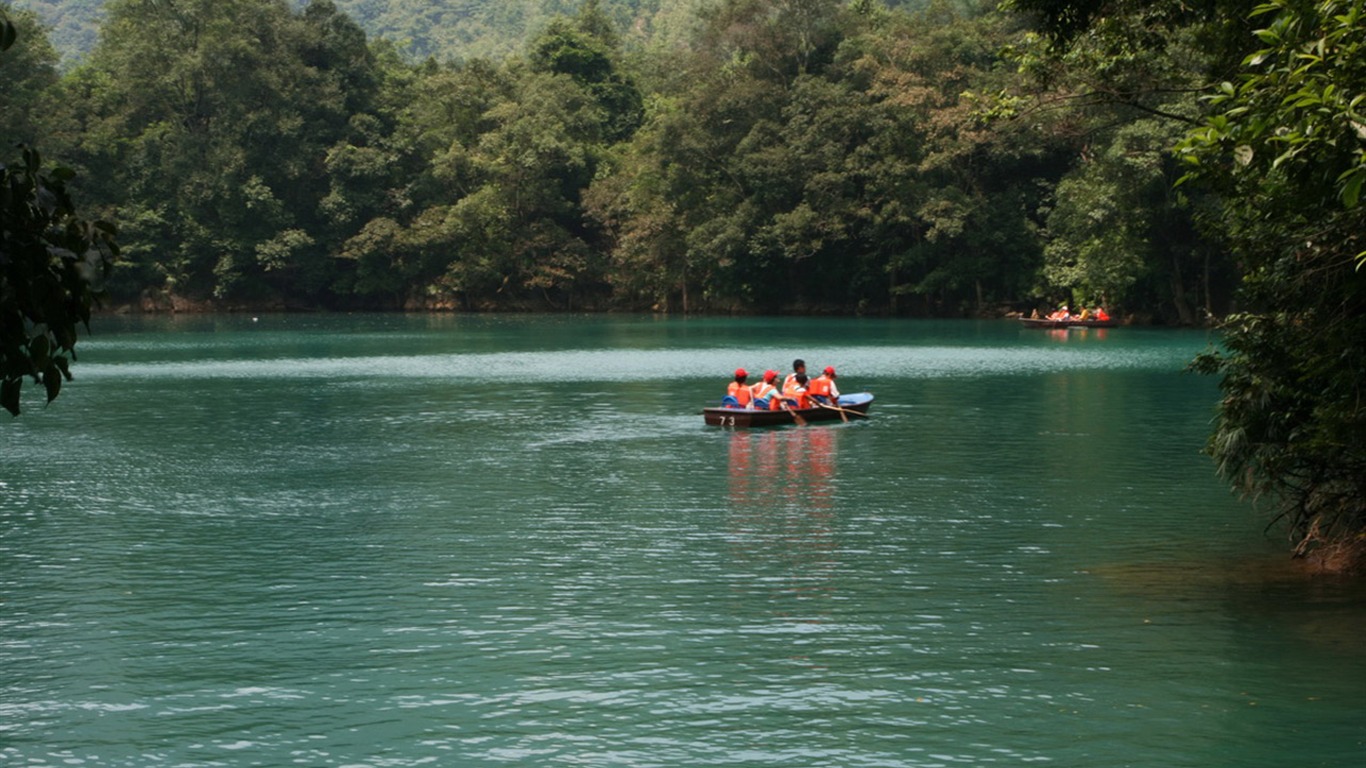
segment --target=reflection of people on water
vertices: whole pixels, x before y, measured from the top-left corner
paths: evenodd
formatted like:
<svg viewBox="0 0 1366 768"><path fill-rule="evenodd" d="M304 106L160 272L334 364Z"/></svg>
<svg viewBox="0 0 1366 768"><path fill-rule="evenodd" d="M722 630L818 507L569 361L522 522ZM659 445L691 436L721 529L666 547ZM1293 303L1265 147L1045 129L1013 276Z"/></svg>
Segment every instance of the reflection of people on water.
<svg viewBox="0 0 1366 768"><path fill-rule="evenodd" d="M763 595L760 608L781 616L796 616L793 600L802 600L801 621L819 621L819 612L806 600L834 595L836 584L832 577L840 570L835 521L836 511L835 478L839 429L809 429L734 433L730 435L730 502L728 543L736 558L747 562L767 577L752 587Z"/></svg>
<svg viewBox="0 0 1366 768"><path fill-rule="evenodd" d="M833 507L833 491L832 482L836 467L835 445L837 430L823 429L813 429L806 432L805 439L807 444L804 448L805 462L804 473L800 462L793 462L794 472L793 483L805 487L808 504L813 509L827 512Z"/></svg>
<svg viewBox="0 0 1366 768"><path fill-rule="evenodd" d="M778 511L782 508L789 507L804 511L828 510L832 507L833 487L837 467L835 447L840 431L836 429L802 429L796 430L733 433L729 446L727 471L731 485L731 503L754 506L755 510Z"/></svg>
<svg viewBox="0 0 1366 768"><path fill-rule="evenodd" d="M752 442L749 435L744 433L735 433L729 444L729 453L727 466L732 503L741 504L747 502L750 496L750 485L752 476L751 459L751 450Z"/></svg>
<svg viewBox="0 0 1366 768"><path fill-rule="evenodd" d="M730 439L728 465L732 501L772 511L780 507L789 506L801 509L829 509L833 495L831 484L836 470L836 444L839 429L811 429L789 431L735 432Z"/></svg>

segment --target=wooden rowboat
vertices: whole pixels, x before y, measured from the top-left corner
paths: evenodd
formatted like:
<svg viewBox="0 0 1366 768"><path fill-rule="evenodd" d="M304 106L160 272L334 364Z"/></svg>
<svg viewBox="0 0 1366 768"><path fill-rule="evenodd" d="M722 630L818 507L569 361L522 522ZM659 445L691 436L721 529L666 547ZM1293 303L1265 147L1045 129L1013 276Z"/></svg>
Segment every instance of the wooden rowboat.
<svg viewBox="0 0 1366 768"><path fill-rule="evenodd" d="M739 408L709 407L702 409L706 425L733 427L758 427L791 424L796 423L794 413L807 422L841 420L842 416L852 418L866 418L868 410L874 398L870 392L840 396L838 408L826 406L788 411L752 410Z"/></svg>
<svg viewBox="0 0 1366 768"><path fill-rule="evenodd" d="M1018 319L1025 328L1059 329L1064 328L1112 328L1118 326L1119 321L1113 318L1105 320L1091 319L1078 319L1056 320L1045 318L1036 318L1022 317Z"/></svg>

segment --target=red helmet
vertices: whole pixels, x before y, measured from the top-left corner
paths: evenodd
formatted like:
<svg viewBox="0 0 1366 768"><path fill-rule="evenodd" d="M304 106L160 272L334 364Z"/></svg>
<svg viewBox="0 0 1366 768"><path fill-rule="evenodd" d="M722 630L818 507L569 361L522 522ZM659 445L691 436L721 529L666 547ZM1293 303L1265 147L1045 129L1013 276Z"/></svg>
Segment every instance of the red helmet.
<svg viewBox="0 0 1366 768"><path fill-rule="evenodd" d="M737 379L742 378L746 378L748 375L746 370L742 368L737 368L735 372L735 376Z"/></svg>
<svg viewBox="0 0 1366 768"><path fill-rule="evenodd" d="M836 374L835 368L831 366L827 366L824 370L824 374L828 376L835 376Z"/></svg>
<svg viewBox="0 0 1366 768"><path fill-rule="evenodd" d="M770 369L765 371L763 378L766 382L775 380L778 375L776 371Z"/></svg>

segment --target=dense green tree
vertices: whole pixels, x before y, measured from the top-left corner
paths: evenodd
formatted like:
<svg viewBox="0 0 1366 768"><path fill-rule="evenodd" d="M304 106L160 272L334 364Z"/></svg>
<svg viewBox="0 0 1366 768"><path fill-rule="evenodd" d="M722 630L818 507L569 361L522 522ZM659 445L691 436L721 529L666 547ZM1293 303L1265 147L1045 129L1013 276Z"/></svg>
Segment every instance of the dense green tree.
<svg viewBox="0 0 1366 768"><path fill-rule="evenodd" d="M1172 150L1184 130L1179 122L1147 116L1106 131L1105 142L1087 152L1083 162L1055 188L1056 203L1049 216L1044 277L1057 298L1080 305L1135 309L1143 307L1181 324L1193 325L1215 316L1216 295L1222 299L1233 279L1221 242L1202 233L1196 219L1210 196L1191 186L1179 191L1175 186L1183 171Z"/></svg>
<svg viewBox="0 0 1366 768"><path fill-rule="evenodd" d="M48 403L59 395L63 381L71 379L70 364L74 359L79 325L88 325L95 295L116 251L113 226L80 219L64 184L73 174L63 167L44 173L39 153L26 147L18 164L0 164L0 406L15 416L21 412L21 391L26 378L43 387ZM22 37L33 30L31 24L13 22L4 8L0 8L0 63Z"/></svg>
<svg viewBox="0 0 1366 768"><path fill-rule="evenodd" d="M593 96L567 76L547 73L521 76L514 98L491 109L489 116L495 124L472 148L468 159L473 191L445 206L438 206L423 213L415 224L440 239L426 243L454 256L438 285L463 297L502 302L529 297L543 299L552 307L571 307L579 290L593 278L592 253L585 240L579 197L594 175L605 119Z"/></svg>
<svg viewBox="0 0 1366 768"><path fill-rule="evenodd" d="M1365 209L1360 192L1366 180L1366 121L1360 110L1366 88L1366 8L1360 0L1270 1L1255 9L1257 47L1245 59L1237 80L1223 83L1214 99L1218 112L1183 145L1201 180L1220 182L1226 194L1218 216L1245 268L1241 299L1246 311L1230 317L1224 328L1224 350L1203 355L1196 368L1221 376L1222 401L1210 449L1222 474L1244 493L1270 497L1289 526L1295 552L1339 567L1366 566L1366 338Z"/></svg>
<svg viewBox="0 0 1366 768"><path fill-rule="evenodd" d="M901 295L915 298L931 312L991 312L1027 293L1037 273L1042 243L1039 231L1048 192L1068 166L1077 145L1073 137L1037 121L991 121L983 94L1001 93L1011 83L999 53L1020 36L1018 26L1011 18L993 15L977 18L960 16L948 3L932 3L911 28L901 28L889 41L893 66L878 71L874 86L913 121L915 189L891 199L906 222L899 251L891 256L891 267L898 276L894 290Z"/></svg>
<svg viewBox="0 0 1366 768"><path fill-rule="evenodd" d="M327 235L321 199L328 193L325 158L329 147L365 128L355 123L375 97L377 82L363 32L325 0L311 4L302 15L292 15L284 3L267 0L188 1L172 4L143 0L113 2L100 46L73 77L76 113L83 122L75 155L86 166L110 169L100 198L120 208L127 223L127 288L142 286L192 298L280 301L288 293L307 299L326 285L327 253L318 238Z"/></svg>
<svg viewBox="0 0 1366 768"><path fill-rule="evenodd" d="M103 7L106 0L13 0L9 5L33 12L50 31L48 35L55 50L69 63L79 62L95 45L100 24L104 17Z"/></svg>
<svg viewBox="0 0 1366 768"><path fill-rule="evenodd" d="M6 25L6 38L12 43L0 58L0 139L7 154L21 143L32 145L45 135L47 110L44 103L50 96L58 81L56 68L57 54L32 12L9 13L4 10L8 4L2 4L0 10Z"/></svg>
<svg viewBox="0 0 1366 768"><path fill-rule="evenodd" d="M112 287L124 298L201 300L225 304L443 307L614 306L746 311L847 310L953 314L994 311L1039 290L1046 234L1051 234L1053 290L1123 291L1135 306L1180 302L1201 251L1168 247L1191 230L1178 196L1159 194L1171 166L1155 128L1120 129L1139 116L1160 127L1190 95L1158 97L1119 87L1087 100L1083 67L1054 68L1013 18L982 3L927 0L912 14L872 0L727 0L710 5L687 34L629 55L621 20L668 16L658 5L588 0L572 16L544 17L521 57L413 64L397 43L369 43L343 6L367 21L399 6L316 1L295 14L284 1L114 1L99 51L64 79L58 148L88 172L97 198L124 222L124 259ZM1067 113L1023 109L1003 48L1049 84L1048 96L1089 107ZM1118 197L1124 248L1086 245L1100 204ZM1144 74L1180 68L1146 52L1109 71L1107 82L1138 83ZM1054 194L1058 179L1074 167L1077 175ZM1104 60L1098 42L1084 62Z"/></svg>
<svg viewBox="0 0 1366 768"><path fill-rule="evenodd" d="M1075 135L1081 160L1056 191L1057 201L1048 222L1047 266L1042 294L1056 300L1107 303L1111 308L1149 313L1169 322L1193 324L1217 310L1215 298L1227 295L1232 273L1218 236L1201 230L1193 223L1207 201L1204 191L1192 185L1177 193L1171 188L1181 172L1173 150L1177 139L1203 114L1198 94L1229 64L1234 44L1217 11L1223 0L1192 4L1176 1L1079 3L1068 0L1013 0L1009 5L1037 18L1044 35L1023 40L1012 51L1035 101L1017 113L1017 120L1048 114L1054 130Z"/></svg>
<svg viewBox="0 0 1366 768"><path fill-rule="evenodd" d="M965 18L943 3L912 17L865 4L842 10L810 28L821 30L821 43L802 64L772 44L773 26L797 6L730 2L710 17L699 46L672 66L686 75L666 81L678 94L652 102L651 116L632 151L619 157L618 171L629 178L600 181L589 198L638 286L666 306L687 295L693 304L766 310L854 307L865 310L896 309L899 297L915 296L911 311L970 311L1020 295L1034 280L1039 258L1039 188L1062 171L1059 146L1026 127L1000 132L980 119L971 90L996 91L1002 84L997 51L1014 31L1002 17Z"/></svg>
<svg viewBox="0 0 1366 768"><path fill-rule="evenodd" d="M620 56L620 39L610 20L603 14L597 0L587 0L574 18L561 17L552 21L544 32L530 44L529 63L534 70L568 75L592 94L603 111L606 124L603 139L609 143L627 138L640 124L642 113L642 96L632 80L621 71Z"/></svg>
<svg viewBox="0 0 1366 768"><path fill-rule="evenodd" d="M396 159L411 170L405 179L395 179L389 196L406 202L377 213L344 247L340 256L354 266L355 291L412 306L502 307L541 306L566 308L603 291L603 257L583 213L582 194L596 175L610 143L634 130L640 119L639 93L621 70L610 27L590 5L579 16L556 21L531 45L526 64L497 65L479 60L452 67L424 66L408 87L411 97L389 142Z"/></svg>

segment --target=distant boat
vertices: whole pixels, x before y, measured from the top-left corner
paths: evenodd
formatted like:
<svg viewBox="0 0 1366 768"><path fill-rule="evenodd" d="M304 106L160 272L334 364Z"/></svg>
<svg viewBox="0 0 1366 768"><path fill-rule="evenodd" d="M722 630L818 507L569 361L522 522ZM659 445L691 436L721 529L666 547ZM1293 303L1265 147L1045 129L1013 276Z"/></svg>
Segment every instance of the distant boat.
<svg viewBox="0 0 1366 768"><path fill-rule="evenodd" d="M866 418L868 409L874 398L870 392L839 396L839 406L821 406L804 409L782 410L754 410L741 408L709 407L702 409L706 425L734 427L760 427L809 422L838 420L849 417Z"/></svg>
<svg viewBox="0 0 1366 768"><path fill-rule="evenodd" d="M1057 329L1062 328L1111 328L1119 326L1119 321L1113 318L1101 320L1092 318L1084 319L1073 318L1069 319L1059 319L1020 317L1019 320L1024 327L1031 328Z"/></svg>

